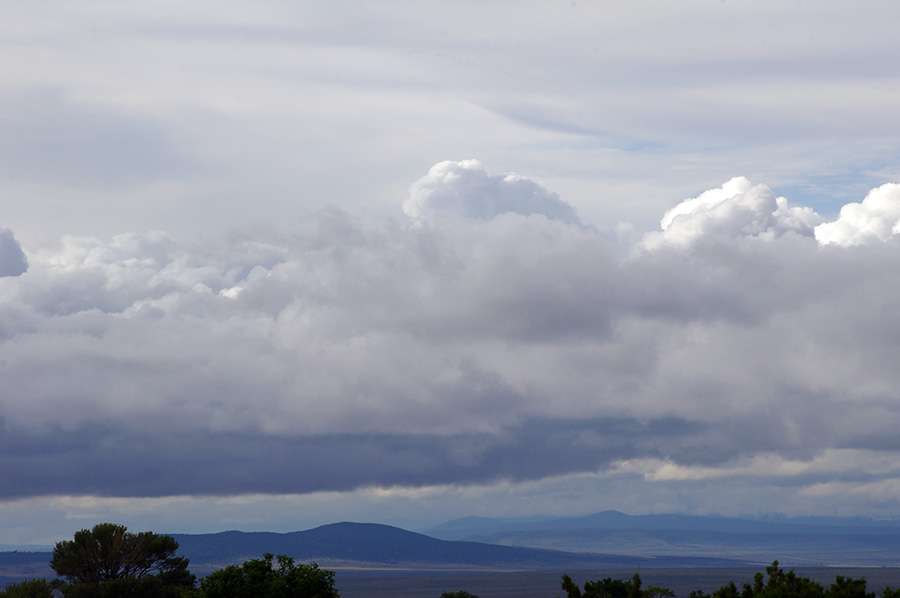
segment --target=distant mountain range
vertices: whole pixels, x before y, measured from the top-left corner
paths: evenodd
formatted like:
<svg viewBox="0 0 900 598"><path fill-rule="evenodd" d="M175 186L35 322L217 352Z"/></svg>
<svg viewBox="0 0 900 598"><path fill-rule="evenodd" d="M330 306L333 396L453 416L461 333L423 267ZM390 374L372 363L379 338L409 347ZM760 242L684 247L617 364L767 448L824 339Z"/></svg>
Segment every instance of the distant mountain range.
<svg viewBox="0 0 900 598"><path fill-rule="evenodd" d="M466 541L448 541L386 525L347 522L328 525L305 531L281 534L260 532L250 533L233 531L214 534L193 535L173 534L174 538L179 542L180 552L191 558L192 562L213 563L238 562L251 558L260 558L264 552L289 555L300 561L315 561L324 566L384 566L422 568L517 568L526 569L544 566L585 566L597 562L598 557L541 549L495 545Z"/></svg>
<svg viewBox="0 0 900 598"><path fill-rule="evenodd" d="M630 516L614 510L582 517L509 519L466 518L450 521L424 532L441 539L474 541L511 546L521 546L587 553L607 553L664 559L673 556L712 557L764 563L777 559L787 565L838 566L900 566L900 520L884 520L812 517L767 519L757 520L710 516L658 515Z"/></svg>
<svg viewBox="0 0 900 598"><path fill-rule="evenodd" d="M900 530L900 519L884 520L856 518L800 517L783 517L767 519L757 519L669 514L649 515L628 515L612 509L587 516L569 517L495 518L471 517L456 519L423 531L425 534L444 539L453 540L494 533L557 530L618 529L645 530L685 530L736 533L773 533L782 534L839 533L853 530L871 534L897 534Z"/></svg>
<svg viewBox="0 0 900 598"><path fill-rule="evenodd" d="M838 519L810 519L758 520L674 515L629 516L612 510L585 517L510 519L469 518L453 520L420 534L387 525L364 523L338 523L292 533L230 531L212 534L172 534L180 546L178 553L191 559L191 570L201 576L213 570L261 556L265 553L286 554L301 562L315 561L322 567L345 571L513 571L711 567L763 566L777 559L785 566L900 566L900 522ZM50 551L0 552L0 586L13 580L53 576L49 567Z"/></svg>
<svg viewBox="0 0 900 598"><path fill-rule="evenodd" d="M322 566L333 568L375 568L485 570L524 570L578 568L658 566L658 558L627 555L578 553L551 549L500 545L472 541L444 540L386 525L343 522L294 533L240 532L235 531L200 535L173 534L180 547L180 552L191 559L192 564L217 566L259 557L265 552L290 555L300 562L316 561ZM717 558L686 558L674 555L664 559L666 566L710 566L744 564Z"/></svg>
<svg viewBox="0 0 900 598"><path fill-rule="evenodd" d="M238 564L253 558L261 558L264 553L285 554L300 562L314 561L324 568L349 570L440 571L522 571L557 569L635 568L644 567L729 566L746 564L736 560L674 556L664 558L576 553L549 549L498 545L477 542L444 540L390 526L378 524L344 522L299 532L285 533L231 531L212 534L171 534L179 544L178 554L189 558L191 571L201 576L230 564ZM33 577L53 577L48 565L52 552L43 551L35 552L0 552L0 586L10 582Z"/></svg>

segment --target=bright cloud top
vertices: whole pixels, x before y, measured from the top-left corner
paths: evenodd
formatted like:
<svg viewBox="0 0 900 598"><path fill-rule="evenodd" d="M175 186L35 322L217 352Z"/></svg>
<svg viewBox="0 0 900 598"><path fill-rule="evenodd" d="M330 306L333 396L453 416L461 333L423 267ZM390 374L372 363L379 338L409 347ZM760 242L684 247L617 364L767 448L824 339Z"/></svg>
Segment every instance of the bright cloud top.
<svg viewBox="0 0 900 598"><path fill-rule="evenodd" d="M570 224L581 224L573 207L563 201L556 195L537 183L514 173L495 175L488 174L478 160L471 159L459 161L444 161L433 166L426 175L411 186L409 196L403 205L403 212L416 223L432 221L440 215L446 215L477 220L489 220L501 214L539 215Z"/></svg>
<svg viewBox="0 0 900 598"><path fill-rule="evenodd" d="M685 200L664 214L660 224L662 231L648 235L644 243L647 247L656 247L662 244L685 245L703 238L713 237L726 239L747 238L773 238L789 232L805 236L812 236L814 228L822 219L810 208L788 207L786 198L778 197L765 185L753 185L746 177L735 177L719 188L706 191L697 197Z"/></svg>
<svg viewBox="0 0 900 598"><path fill-rule="evenodd" d="M882 242L900 233L900 185L888 183L870 191L861 203L850 203L843 206L837 221L821 224L814 229L816 238L819 242L847 246Z"/></svg>
<svg viewBox="0 0 900 598"><path fill-rule="evenodd" d="M897 371L900 312L891 306L900 289L900 256L891 242L859 250L845 227L835 252L819 245L828 226L811 209L791 207L764 186L739 177L674 207L637 251L625 257L554 194L525 177L489 174L477 161L439 163L411 187L405 207L411 223L367 227L340 210L327 210L298 230L235 234L217 241L177 242L162 232L121 234L108 241L68 236L53 247L19 247L10 232L1 237L6 276L0 279L0 436L2 492L7 498L59 494L136 496L310 493L371 487L493 484L498 481L539 481L563 474L601 475L625 471L630 463L662 463L667 471L702 472L702 476L646 474L647 483L759 474L747 462L817 463L790 482L779 476L779 492L809 497L811 484L885 483L897 477L896 469L860 468L880 454L897 455L900 412ZM896 185L875 189L860 205L893 226ZM861 208L846 208L835 223L848 222ZM886 508L873 502L860 510Z"/></svg>

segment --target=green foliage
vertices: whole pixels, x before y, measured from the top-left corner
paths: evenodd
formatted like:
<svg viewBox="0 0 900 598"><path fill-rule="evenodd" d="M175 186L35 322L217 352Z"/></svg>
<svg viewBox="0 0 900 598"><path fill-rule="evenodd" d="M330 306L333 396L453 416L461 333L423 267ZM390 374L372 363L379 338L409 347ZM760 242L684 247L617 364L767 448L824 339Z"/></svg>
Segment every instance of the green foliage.
<svg viewBox="0 0 900 598"><path fill-rule="evenodd" d="M71 584L62 588L66 598L184 598L197 595L197 591L191 586L175 586L164 583L158 576L147 576L139 578L131 577L109 580L96 584Z"/></svg>
<svg viewBox="0 0 900 598"><path fill-rule="evenodd" d="M608 577L601 580L585 582L582 592L566 573L562 579L562 589L566 591L567 598L674 598L675 594L671 589L652 586L643 591L640 575L636 572L632 577L630 581L616 580Z"/></svg>
<svg viewBox="0 0 900 598"><path fill-rule="evenodd" d="M667 588L663 588L655 586L650 586L645 590L643 590L643 595L647 598L675 598L675 593L671 589Z"/></svg>
<svg viewBox="0 0 900 598"><path fill-rule="evenodd" d="M841 576L837 576L834 583L828 589L825 594L828 598L875 598L875 593L867 591L865 578L854 579Z"/></svg>
<svg viewBox="0 0 900 598"><path fill-rule="evenodd" d="M730 582L730 583L715 590L712 595L712 598L742 598L742 594L739 592L737 587L734 582Z"/></svg>
<svg viewBox="0 0 900 598"><path fill-rule="evenodd" d="M629 594L630 583L620 580L614 580L608 577L602 580L585 582L584 587L584 594L585 598L627 598Z"/></svg>
<svg viewBox="0 0 900 598"><path fill-rule="evenodd" d="M63 541L56 544L50 564L51 568L68 582L59 586L67 598L115 598L122 597L147 598L175 598L183 595L194 586L195 578L187 569L188 559L174 556L179 544L171 537L148 532L130 533L125 526L102 522L91 529L78 531L72 541Z"/></svg>
<svg viewBox="0 0 900 598"><path fill-rule="evenodd" d="M778 562L774 561L766 570L769 577L764 586L758 589L759 584L757 578L752 596L746 598L821 598L824 593L823 587L818 583L807 578L797 577L792 569L786 573L778 566Z"/></svg>
<svg viewBox="0 0 900 598"><path fill-rule="evenodd" d="M445 592L441 594L440 598L478 598L478 596L462 590L455 592Z"/></svg>
<svg viewBox="0 0 900 598"><path fill-rule="evenodd" d="M240 566L232 565L212 573L201 580L200 589L204 598L340 598L334 584L334 572L320 569L316 563L295 565L292 558L282 555L277 556L277 568L273 566L273 555L267 552L262 559L253 559Z"/></svg>
<svg viewBox="0 0 900 598"><path fill-rule="evenodd" d="M53 585L45 579L33 579L8 585L4 590L0 590L0 598L52 598Z"/></svg>
<svg viewBox="0 0 900 598"><path fill-rule="evenodd" d="M760 571L754 577L753 583L744 583L740 593L734 581L717 589L710 595L698 590L692 591L689 598L875 598L875 593L867 590L866 580L862 578L856 579L837 576L834 583L826 589L821 584L805 577L798 577L793 570L786 572L780 568L777 560L766 568L767 580ZM900 598L900 592L887 587L882 593L882 598Z"/></svg>
<svg viewBox="0 0 900 598"><path fill-rule="evenodd" d="M756 573L752 583L744 583L740 589L733 581L715 590L710 594L698 589L691 592L688 598L875 598L875 592L868 591L865 578L854 579L837 576L833 584L826 589L820 584L808 578L797 576L793 570L785 572L775 560L766 570L767 578L760 572ZM643 590L640 575L636 572L630 581L608 579L585 582L583 592L567 574L562 577L562 589L566 591L567 598L674 598L675 594L670 589L651 586ZM893 589L889 586L882 591L881 598L900 598L900 589Z"/></svg>

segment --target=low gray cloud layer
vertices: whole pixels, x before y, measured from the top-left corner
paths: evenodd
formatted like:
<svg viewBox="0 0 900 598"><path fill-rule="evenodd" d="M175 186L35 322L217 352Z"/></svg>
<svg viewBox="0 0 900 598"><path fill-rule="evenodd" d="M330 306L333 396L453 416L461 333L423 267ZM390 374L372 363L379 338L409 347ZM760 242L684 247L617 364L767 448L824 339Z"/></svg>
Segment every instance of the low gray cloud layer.
<svg viewBox="0 0 900 598"><path fill-rule="evenodd" d="M406 206L414 220L366 226L341 210L326 210L297 229L242 232L214 240L179 242L160 232L120 234L109 240L68 236L52 247L26 247L27 261L11 233L3 233L0 297L0 470L3 498L49 495L152 496L307 492L377 486L468 485L616 471L635 472L650 480L752 475L776 484L790 468L799 487L821 489L843 483L896 484L900 471L875 464L900 452L900 395L896 369L900 320L895 300L900 289L896 186L885 185L831 222L741 178L671 208L659 229L627 247L581 224L574 212L546 188L521 176L488 174L476 161L440 163L412 187ZM438 175L453 182L435 192ZM775 463L761 474L759 462Z"/></svg>

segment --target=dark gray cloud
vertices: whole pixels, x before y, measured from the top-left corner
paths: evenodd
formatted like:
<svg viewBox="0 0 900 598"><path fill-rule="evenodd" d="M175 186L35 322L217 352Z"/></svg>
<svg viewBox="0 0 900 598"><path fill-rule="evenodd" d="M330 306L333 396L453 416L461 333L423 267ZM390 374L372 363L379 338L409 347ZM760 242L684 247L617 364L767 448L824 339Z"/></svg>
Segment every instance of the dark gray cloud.
<svg viewBox="0 0 900 598"><path fill-rule="evenodd" d="M27 258L22 250L21 246L15 238L13 232L7 229L0 229L0 277L11 276L17 276L23 273L27 270L28 266Z"/></svg>
<svg viewBox="0 0 900 598"><path fill-rule="evenodd" d="M520 483L576 474L640 474L650 481L756 477L793 489L865 479L867 484L893 481L894 469L874 467L877 455L894 454L900 409L896 369L900 320L894 304L900 285L900 256L893 236L863 244L816 241L820 217L779 200L767 188L737 179L672 209L660 232L646 236L627 255L597 231L531 211L531 199L484 217L369 226L338 210L325 211L299 230L246 232L217 240L178 242L161 233L123 234L108 240L68 237L55 247L31 249L28 271L1 280L0 340L0 469L6 498L54 494L149 496L344 491L367 487L493 484L502 480ZM454 201L468 207L495 188L482 185L488 174L443 163L458 176Z"/></svg>
<svg viewBox="0 0 900 598"><path fill-rule="evenodd" d="M516 426L497 434L471 433L448 435L376 434L268 435L198 431L185 435L165 429L137 434L109 424L86 424L72 431L56 427L38 435L15 429L4 429L0 472L9 483L4 485L1 498L16 498L38 494L88 494L102 496L164 496L174 494L192 494L305 493L324 490L348 490L368 485L397 485L470 484L509 480L525 480L604 468L618 459L665 454L664 445L703 437L704 430L693 423L674 420L651 422L617 419L574 421L539 419Z"/></svg>

